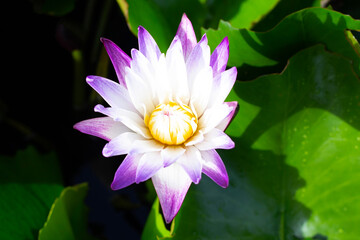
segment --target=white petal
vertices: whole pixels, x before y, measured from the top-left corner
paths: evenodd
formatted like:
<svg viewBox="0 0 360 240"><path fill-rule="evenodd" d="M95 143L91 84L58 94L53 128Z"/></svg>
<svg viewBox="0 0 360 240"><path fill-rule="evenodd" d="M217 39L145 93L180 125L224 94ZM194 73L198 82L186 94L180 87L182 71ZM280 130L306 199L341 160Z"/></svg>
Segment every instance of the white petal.
<svg viewBox="0 0 360 240"><path fill-rule="evenodd" d="M214 80L212 88L211 98L209 102L208 107L211 107L218 104L222 104L223 103L230 92L236 80L237 72L237 71L236 67L232 67L234 68L229 69L222 73L217 75Z"/></svg>
<svg viewBox="0 0 360 240"><path fill-rule="evenodd" d="M154 64L156 63L161 53L154 39L153 38L146 29L141 26L139 26L138 29L138 35L139 49L147 58L151 62Z"/></svg>
<svg viewBox="0 0 360 240"><path fill-rule="evenodd" d="M141 153L158 151L158 152L162 150L164 147L164 145L152 139L148 139L150 140L138 140L133 142L132 146L131 153Z"/></svg>
<svg viewBox="0 0 360 240"><path fill-rule="evenodd" d="M162 160L159 152L153 152L149 153L145 153L141 158L139 162L136 174L135 182L138 183L145 181L152 177L155 173L163 167L163 162Z"/></svg>
<svg viewBox="0 0 360 240"><path fill-rule="evenodd" d="M165 220L169 224L175 216L179 210L185 197L188 190L191 184L191 180L188 175L181 166L175 163L168 167L160 169L152 178L152 181L158 196L161 205Z"/></svg>
<svg viewBox="0 0 360 240"><path fill-rule="evenodd" d="M74 128L78 130L83 133L95 136L109 141L119 135L125 132L129 132L131 130L128 128L120 122L115 121L110 117L98 117L100 118L95 118L82 121L74 125Z"/></svg>
<svg viewBox="0 0 360 240"><path fill-rule="evenodd" d="M207 175L209 177L216 183L220 186L224 188L228 187L229 181L228 175L224 164L221 158L218 153L214 150L210 150L208 151L201 151L201 155L203 160L203 173Z"/></svg>
<svg viewBox="0 0 360 240"><path fill-rule="evenodd" d="M188 58L186 62L187 73L187 77L189 85L190 92L191 92L192 86L194 81L201 70L209 66L210 66L210 49L207 43L207 39L206 35L204 35L197 45L194 48Z"/></svg>
<svg viewBox="0 0 360 240"><path fill-rule="evenodd" d="M233 108L225 103L224 104L218 105L215 106L206 110L199 120L198 129L202 131L204 135L205 134L214 128L218 125L232 112Z"/></svg>
<svg viewBox="0 0 360 240"><path fill-rule="evenodd" d="M105 145L102 152L105 157L109 157L118 155L127 154L132 150L132 148L134 141L143 139L143 137L136 133L132 132L126 132L121 134L113 139L108 143Z"/></svg>
<svg viewBox="0 0 360 240"><path fill-rule="evenodd" d="M172 164L173 163L181 156L185 153L185 148L184 148L180 146L167 146L166 148L162 149L161 154L161 156L164 162L164 167L166 167Z"/></svg>
<svg viewBox="0 0 360 240"><path fill-rule="evenodd" d="M142 154L133 154L135 155L128 154L123 161L117 170L114 177L111 187L114 190L118 190L122 188L126 187L134 183L135 182L136 172L140 159L142 156Z"/></svg>
<svg viewBox="0 0 360 240"><path fill-rule="evenodd" d="M180 99L183 103L187 104L189 100L189 89L187 79L187 75L185 62L184 58L183 51L179 38L176 36L170 46L166 54L166 59L168 75L168 80L172 94L172 99Z"/></svg>
<svg viewBox="0 0 360 240"><path fill-rule="evenodd" d="M131 69L147 84L143 86L150 93L151 93L152 98L156 98L156 86L157 82L155 74L156 74L156 66L153 66L149 61L141 52L136 49L132 49L131 52L132 60L131 65ZM155 104L154 101L153 104Z"/></svg>
<svg viewBox="0 0 360 240"><path fill-rule="evenodd" d="M178 28L176 35L181 41L183 50L184 58L187 59L197 42L194 30L191 22L187 17L185 13L184 13L182 17L181 22Z"/></svg>
<svg viewBox="0 0 360 240"><path fill-rule="evenodd" d="M202 151L206 150L217 149L230 149L234 148L235 144L234 143L229 136L222 131L216 128L214 128L206 134L204 136L204 141L201 142L195 145L195 147Z"/></svg>
<svg viewBox="0 0 360 240"><path fill-rule="evenodd" d="M88 76L86 79L87 83L96 91L102 96L102 97L110 106L123 109L132 111L136 109L134 107L130 100L129 94L125 86L119 84L114 82L114 81L101 77L97 76Z"/></svg>
<svg viewBox="0 0 360 240"><path fill-rule="evenodd" d="M214 78L215 77L226 69L226 67L229 55L229 44L228 37L225 37L221 42L215 49L211 55L210 64L210 65L213 69Z"/></svg>
<svg viewBox="0 0 360 240"><path fill-rule="evenodd" d="M127 68L125 70L125 79L129 93L131 99L133 104L140 114L144 117L147 115L150 116L151 112L153 111L155 107L152 100L153 98L151 88L148 82L143 81L135 72L133 69Z"/></svg>
<svg viewBox="0 0 360 240"><path fill-rule="evenodd" d="M212 68L209 66L200 71L194 81L191 91L191 102L194 106L196 110L198 117L202 115L208 104L210 96L212 90L213 78Z"/></svg>
<svg viewBox="0 0 360 240"><path fill-rule="evenodd" d="M215 127L221 130L221 131L225 131L225 130L233 118L235 113L236 113L237 109L238 103L234 101L235 102L225 102L224 104L228 105L231 109L231 110L227 116Z"/></svg>
<svg viewBox="0 0 360 240"><path fill-rule="evenodd" d="M186 151L176 162L182 166L189 176L192 181L196 184L201 180L202 166L201 161L202 163L200 151L194 147L190 146L191 147L187 147Z"/></svg>
<svg viewBox="0 0 360 240"><path fill-rule="evenodd" d="M171 96L171 90L168 77L166 58L164 54L161 54L158 61L157 66L154 66L155 70L155 80L156 96L158 96L154 100L154 102L156 102L155 106L156 106L161 103L168 102Z"/></svg>
<svg viewBox="0 0 360 240"><path fill-rule="evenodd" d="M145 138L150 139L152 138L151 134L145 124L142 118L137 114L133 112L121 109L110 108L106 108L100 104L99 104L95 106L94 111L102 113L112 118L116 121L120 121L121 122L130 129L135 132L141 135Z"/></svg>
<svg viewBox="0 0 360 240"><path fill-rule="evenodd" d="M199 131L200 130L196 131L196 133L189 139L188 140L185 144L185 146L191 146L196 144L204 140L204 138L203 134L201 130Z"/></svg>

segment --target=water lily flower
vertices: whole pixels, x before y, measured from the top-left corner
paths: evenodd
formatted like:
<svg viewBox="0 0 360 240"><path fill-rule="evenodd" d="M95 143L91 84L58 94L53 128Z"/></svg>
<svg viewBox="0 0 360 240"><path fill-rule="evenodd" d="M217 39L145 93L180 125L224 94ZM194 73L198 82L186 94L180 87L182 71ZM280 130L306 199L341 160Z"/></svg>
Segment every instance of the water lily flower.
<svg viewBox="0 0 360 240"><path fill-rule="evenodd" d="M237 102L224 102L235 82L237 71L235 67L226 70L229 52L229 43L226 37L211 54L205 33L198 43L191 22L184 13L176 34L166 54L161 53L153 37L141 25L138 29L139 50L132 49L131 58L110 40L103 38L101 40L105 47L115 69L119 83L99 76L88 76L86 80L89 85L102 96L109 106L97 105L94 110L107 116L87 120L77 123L74 128L84 133L99 137L108 141L102 152L105 157L127 154L115 174L111 189L116 190L151 179L156 191L167 223L171 222L179 210L191 183L198 184L203 173L220 186L226 188L229 182L228 175L221 158L215 149L230 149L234 147L234 143L224 131L235 113Z"/></svg>

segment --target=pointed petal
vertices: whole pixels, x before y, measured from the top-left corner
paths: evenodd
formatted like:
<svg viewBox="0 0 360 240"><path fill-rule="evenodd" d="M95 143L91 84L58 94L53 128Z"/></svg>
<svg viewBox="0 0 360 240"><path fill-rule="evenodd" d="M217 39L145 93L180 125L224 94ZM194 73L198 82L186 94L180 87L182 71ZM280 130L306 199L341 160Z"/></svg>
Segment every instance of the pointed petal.
<svg viewBox="0 0 360 240"><path fill-rule="evenodd" d="M187 75L188 83L190 91L191 93L192 89L193 83L196 78L198 74L198 73L202 71L202 69L209 67L210 61L210 47L209 49L207 38L205 34L204 35L197 45L196 45L186 61Z"/></svg>
<svg viewBox="0 0 360 240"><path fill-rule="evenodd" d="M142 118L137 114L133 112L122 109L110 108L112 107L106 108L100 104L99 104L95 106L94 110L95 112L99 112L112 118L116 121L119 121L133 131L141 135L145 138L150 139L152 138L151 134L145 124Z"/></svg>
<svg viewBox="0 0 360 240"><path fill-rule="evenodd" d="M132 49L131 52L132 60L131 64L131 68L146 84L147 85L143 87L147 89L153 98L156 96L156 80L157 80L155 75L156 71L150 62L140 51L136 49Z"/></svg>
<svg viewBox="0 0 360 240"><path fill-rule="evenodd" d="M152 152L156 151L157 152L161 151L164 147L164 145L159 142L152 139L147 140L141 139L143 140L138 140L134 142L132 146L131 153L139 153Z"/></svg>
<svg viewBox="0 0 360 240"><path fill-rule="evenodd" d="M88 76L86 79L87 83L96 91L97 91L108 104L113 107L120 108L132 111L136 110L135 109L133 105L130 101L130 97L126 88L122 85L118 84L111 80L102 77L96 76Z"/></svg>
<svg viewBox="0 0 360 240"><path fill-rule="evenodd" d="M187 147L186 151L176 162L180 164L184 169L187 173L192 181L196 184L198 184L201 179L202 166L201 162L201 155L199 151L199 150L194 147L190 146L191 147Z"/></svg>
<svg viewBox="0 0 360 240"><path fill-rule="evenodd" d="M196 112L199 118L202 115L208 104L212 90L213 79L212 68L209 66L200 71L196 77L193 83L191 91L191 102L195 108Z"/></svg>
<svg viewBox="0 0 360 240"><path fill-rule="evenodd" d="M85 120L75 124L74 127L77 130L83 133L95 136L106 140L109 141L122 133L130 131L126 126L119 122L113 120L112 118L108 117L98 117L100 118L96 118Z"/></svg>
<svg viewBox="0 0 360 240"><path fill-rule="evenodd" d="M179 146L167 146L166 148L162 149L161 154L161 158L162 158L164 163L164 167L166 167L172 164L173 163L181 156L185 153L185 149L183 147Z"/></svg>
<svg viewBox="0 0 360 240"><path fill-rule="evenodd" d="M226 67L229 55L229 44L228 37L225 37L220 44L216 47L211 56L210 61L210 66L212 67L213 71L213 76L215 77L226 69Z"/></svg>
<svg viewBox="0 0 360 240"><path fill-rule="evenodd" d="M227 134L226 134L222 131L216 128L214 128L206 134L204 136L204 141L201 142L195 145L195 147L202 151L214 149L230 149L234 148L235 144Z"/></svg>
<svg viewBox="0 0 360 240"><path fill-rule="evenodd" d="M132 102L135 107L140 114L144 117L147 115L150 116L151 112L153 111L155 107L152 100L153 99L151 89L150 91L148 90L152 88L151 87L148 82L143 81L143 79L139 77L133 69L127 68L126 69L125 78L129 94Z"/></svg>
<svg viewBox="0 0 360 240"><path fill-rule="evenodd" d="M159 152L151 152L149 153L145 153L140 160L137 168L135 182L138 183L145 181L152 177L158 171L162 168L163 168L163 162Z"/></svg>
<svg viewBox="0 0 360 240"><path fill-rule="evenodd" d="M116 74L121 85L126 86L125 81L125 67L129 67L130 66L131 58L125 53L114 43L112 41L105 38L100 38L101 42L103 43L108 54L114 67Z"/></svg>
<svg viewBox="0 0 360 240"><path fill-rule="evenodd" d="M128 154L123 161L117 170L114 177L113 181L111 185L112 190L118 190L128 186L134 183L135 183L136 173L137 168L141 157L142 157L142 154Z"/></svg>
<svg viewBox="0 0 360 240"><path fill-rule="evenodd" d="M222 104L223 103L230 92L232 88L235 83L237 74L237 70L235 66L217 75L214 80L212 88L211 98L208 105L208 108L218 104Z"/></svg>
<svg viewBox="0 0 360 240"><path fill-rule="evenodd" d="M191 180L188 175L179 164L174 163L168 167L160 169L152 178L152 181L158 196L163 212L166 223L170 223L175 216L179 210L185 197L188 190L191 184Z"/></svg>
<svg viewBox="0 0 360 240"><path fill-rule="evenodd" d="M203 160L203 173L205 174L221 187L226 188L227 188L229 184L229 180L227 172L224 164L221 158L218 153L214 150L211 150L207 151L201 151L201 156Z"/></svg>
<svg viewBox="0 0 360 240"><path fill-rule="evenodd" d="M120 155L124 154L128 154L132 149L132 147L134 143L134 141L143 139L143 137L136 133L132 132L126 132L121 134L113 139L108 143L105 145L102 152L103 156L108 157Z"/></svg>
<svg viewBox="0 0 360 240"><path fill-rule="evenodd" d="M190 95L189 90L187 79L187 74L185 61L183 56L181 43L178 37L176 36L170 46L166 54L166 61L167 65L166 69L167 69L169 89L172 94L172 99L179 98L183 103L187 104L189 100Z"/></svg>
<svg viewBox="0 0 360 240"><path fill-rule="evenodd" d="M226 103L222 103L224 104L214 106L211 108L206 109L206 110L199 120L198 129L202 131L204 135L205 134L220 124L228 115L232 112L233 108Z"/></svg>
<svg viewBox="0 0 360 240"><path fill-rule="evenodd" d="M156 64L161 54L160 50L158 46L153 38L147 30L141 26L139 26L138 29L138 35L139 49L141 53L143 53L152 64Z"/></svg>
<svg viewBox="0 0 360 240"><path fill-rule="evenodd" d="M225 102L224 104L228 105L231 109L231 110L227 116L215 127L221 130L221 131L225 131L225 130L233 118L235 113L237 112L238 103L234 101L235 102Z"/></svg>
<svg viewBox="0 0 360 240"><path fill-rule="evenodd" d="M187 59L197 42L194 30L191 22L187 17L185 13L184 13L177 31L176 36L178 36L181 42L184 56L185 59Z"/></svg>

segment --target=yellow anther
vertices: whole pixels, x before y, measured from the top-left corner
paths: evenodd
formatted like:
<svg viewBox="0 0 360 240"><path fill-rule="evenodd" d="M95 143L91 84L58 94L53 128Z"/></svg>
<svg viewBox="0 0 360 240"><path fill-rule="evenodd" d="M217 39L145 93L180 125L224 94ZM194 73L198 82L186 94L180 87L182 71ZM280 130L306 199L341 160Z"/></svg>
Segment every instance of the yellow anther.
<svg viewBox="0 0 360 240"><path fill-rule="evenodd" d="M196 116L187 105L182 105L172 102L167 104L159 104L152 113L148 122L148 127L154 139L162 143L169 145L179 145L183 143L193 135L197 129L197 125L198 121Z"/></svg>

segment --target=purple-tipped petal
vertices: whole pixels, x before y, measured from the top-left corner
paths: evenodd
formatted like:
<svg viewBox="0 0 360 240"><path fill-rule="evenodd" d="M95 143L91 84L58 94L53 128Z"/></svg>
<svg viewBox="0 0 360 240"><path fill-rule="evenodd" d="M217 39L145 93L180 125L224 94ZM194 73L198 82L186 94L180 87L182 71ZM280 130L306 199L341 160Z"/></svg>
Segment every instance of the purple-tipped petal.
<svg viewBox="0 0 360 240"><path fill-rule="evenodd" d="M102 96L102 97L110 106L124 109L132 111L136 110L135 109L133 105L130 101L129 93L128 92L126 88L122 85L118 84L111 80L102 77L96 76L88 76L86 79L87 83L96 91Z"/></svg>
<svg viewBox="0 0 360 240"><path fill-rule="evenodd" d="M163 162L160 155L160 152L151 152L149 153L145 153L140 160L137 168L135 182L138 183L145 181L152 177L158 171L163 167Z"/></svg>
<svg viewBox="0 0 360 240"><path fill-rule="evenodd" d="M115 174L114 179L111 185L112 190L118 190L128 186L134 183L135 183L136 173L139 162L142 156L142 154L128 154L121 164L117 170Z"/></svg>
<svg viewBox="0 0 360 240"><path fill-rule="evenodd" d="M95 112L99 112L112 118L116 121L119 121L133 131L141 135L145 138L147 139L151 139L152 137L142 118L136 113L122 109L108 107L108 108L105 107L100 104L99 104L95 106L94 110Z"/></svg>
<svg viewBox="0 0 360 240"><path fill-rule="evenodd" d="M201 142L195 145L200 151L204 151L214 149L231 149L235 147L235 144L229 136L222 131L216 128L214 128L206 134L204 136L204 141Z"/></svg>
<svg viewBox="0 0 360 240"><path fill-rule="evenodd" d="M125 132L130 131L126 126L119 122L114 121L112 118L108 117L98 117L100 118L95 118L82 121L74 125L74 128L79 131L83 133L95 136L106 140L109 141L119 135Z"/></svg>
<svg viewBox="0 0 360 240"><path fill-rule="evenodd" d="M136 133L132 132L126 132L122 134L121 134L112 140L104 146L102 153L104 157L108 157L120 155L127 154L131 151L135 141L143 139L144 138L140 135Z"/></svg>
<svg viewBox="0 0 360 240"><path fill-rule="evenodd" d="M226 98L229 94L232 88L235 83L237 75L237 67L233 67L217 75L214 79L212 89L211 98L208 105L208 108L217 104L222 104L225 100Z"/></svg>
<svg viewBox="0 0 360 240"><path fill-rule="evenodd" d="M187 173L191 180L196 184L198 184L201 179L202 168L201 159L201 155L199 151L199 150L194 147L190 146L191 147L187 147L186 151L176 162L182 166Z"/></svg>
<svg viewBox="0 0 360 240"><path fill-rule="evenodd" d="M130 67L131 58L125 53L114 43L110 40L105 38L101 38L101 42L103 43L112 63L114 67L117 76L120 83L121 84L126 87L125 78L125 67Z"/></svg>
<svg viewBox="0 0 360 240"><path fill-rule="evenodd" d="M199 72L208 67L209 67L210 61L210 49L208 45L208 41L205 33L202 38L197 44L189 56L186 62L187 75L190 92L192 89L193 83L197 76Z"/></svg>
<svg viewBox="0 0 360 240"><path fill-rule="evenodd" d="M227 37L225 37L222 41L216 48L213 52L211 56L210 63L210 65L213 69L213 76L216 77L219 73L223 72L226 68L227 63L229 55L229 42Z"/></svg>
<svg viewBox="0 0 360 240"><path fill-rule="evenodd" d="M139 47L139 51L146 56L149 61L153 63L157 62L161 54L160 50L158 46L153 38L147 30L141 26L139 26L138 29L138 37Z"/></svg>
<svg viewBox="0 0 360 240"><path fill-rule="evenodd" d="M176 35L168 50L166 54L166 63L168 74L171 76L167 80L168 85L169 83L170 90L173 96L175 96L181 100L182 102L187 103L189 99L190 94L189 89L187 82L187 74L185 61L183 57L183 52L180 40Z"/></svg>
<svg viewBox="0 0 360 240"><path fill-rule="evenodd" d="M201 151L201 155L203 160L203 173L205 174L220 186L224 188L228 187L229 183L229 180L227 172L223 162L221 158L218 153L214 150L211 150L207 151Z"/></svg>
<svg viewBox="0 0 360 240"><path fill-rule="evenodd" d="M216 128L222 130L220 131L225 131L228 125L229 125L233 118L237 110L238 104L238 103L234 101L232 102L225 102L224 104L228 105L231 109L231 110L227 116L216 126Z"/></svg>
<svg viewBox="0 0 360 240"><path fill-rule="evenodd" d="M194 30L191 22L187 17L185 13L184 13L177 31L176 36L178 36L181 42L184 56L185 60L188 58L191 52L197 43L197 42Z"/></svg>
<svg viewBox="0 0 360 240"><path fill-rule="evenodd" d="M186 150L182 147L180 146L171 146L169 145L161 151L161 158L162 158L164 163L164 167L166 167L172 164L173 163L180 157L184 154Z"/></svg>
<svg viewBox="0 0 360 240"><path fill-rule="evenodd" d="M199 118L198 128L204 135L220 124L226 119L233 110L232 106L231 105L230 107L228 103L222 103L224 104L219 104L214 106L210 108L207 108L203 115Z"/></svg>
<svg viewBox="0 0 360 240"><path fill-rule="evenodd" d="M168 167L160 169L152 178L152 181L158 196L163 212L166 223L170 223L173 219L179 210L185 197L188 190L191 184L191 180L188 175L181 166L175 163Z"/></svg>

